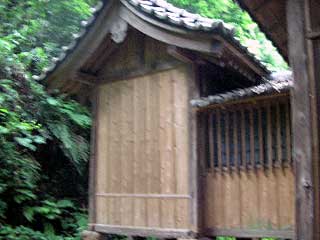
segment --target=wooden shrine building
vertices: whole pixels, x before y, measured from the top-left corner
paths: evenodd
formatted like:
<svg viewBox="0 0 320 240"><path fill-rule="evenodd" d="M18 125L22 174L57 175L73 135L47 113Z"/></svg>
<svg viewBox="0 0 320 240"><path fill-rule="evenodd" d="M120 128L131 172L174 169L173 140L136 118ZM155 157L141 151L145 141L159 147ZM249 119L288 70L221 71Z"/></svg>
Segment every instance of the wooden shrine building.
<svg viewBox="0 0 320 240"><path fill-rule="evenodd" d="M101 2L88 22L83 22L83 32L74 36L74 40L44 73L36 78L45 79L50 89L58 88L84 101L91 98L94 121L91 139L89 225L92 234L118 234L132 236L154 236L164 238L192 238L226 236L245 238L277 237L287 239L294 239L295 218L294 167L292 158L290 102L289 93L293 79L290 73L272 74L237 40L231 27L219 20L208 19L175 7L163 0L110 0Z"/></svg>

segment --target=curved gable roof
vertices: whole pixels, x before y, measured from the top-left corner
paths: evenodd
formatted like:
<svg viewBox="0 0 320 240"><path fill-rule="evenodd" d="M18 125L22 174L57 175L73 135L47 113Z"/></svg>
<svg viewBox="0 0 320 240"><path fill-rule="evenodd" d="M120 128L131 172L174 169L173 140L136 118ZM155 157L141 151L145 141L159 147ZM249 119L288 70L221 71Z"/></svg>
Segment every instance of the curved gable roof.
<svg viewBox="0 0 320 240"><path fill-rule="evenodd" d="M214 53L215 43L220 42L232 49L233 54L244 59L244 62L255 72L262 77L266 76L270 73L261 62L241 44L234 34L234 29L229 25L220 20L205 18L197 14L191 13L183 9L175 7L171 4L163 0L122 0L118 1L112 0L105 0L100 2L94 10L92 18L87 21L82 22L83 30L78 34L74 35L74 39L70 45L63 48L63 52L58 58L54 58L50 67L46 68L40 76L34 76L35 79L41 80L45 79L50 82L58 78L72 78L72 74L81 67L85 60L89 58L94 51L110 32L112 24L120 19L143 33L160 41L183 48L189 49L201 52Z"/></svg>

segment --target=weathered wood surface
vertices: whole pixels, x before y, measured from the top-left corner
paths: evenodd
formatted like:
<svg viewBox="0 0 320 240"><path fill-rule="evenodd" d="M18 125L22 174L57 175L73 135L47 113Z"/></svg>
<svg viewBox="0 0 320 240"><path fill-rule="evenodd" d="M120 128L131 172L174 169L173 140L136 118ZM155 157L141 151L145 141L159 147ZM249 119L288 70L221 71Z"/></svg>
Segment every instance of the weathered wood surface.
<svg viewBox="0 0 320 240"><path fill-rule="evenodd" d="M275 168L267 173L262 169L252 170L248 172L242 171L234 174L215 172L213 175L210 171L206 176L205 205L205 209L206 217L205 228L211 229L238 230L294 230L294 214L295 210L294 205L294 176L292 168Z"/></svg>
<svg viewBox="0 0 320 240"><path fill-rule="evenodd" d="M291 153L287 153L291 146L291 137L290 116L288 98L276 98L275 101L243 105L230 106L226 109L220 108L211 110L207 113L201 113L208 116L209 122L208 130L209 138L209 153L201 157L207 167L205 173L204 196L204 227L213 235L220 233L231 234L235 231L239 237L245 236L249 237L260 230L268 236L292 236L295 224L295 211L294 200L295 196L294 179L294 170L291 164ZM254 237L264 236L259 234Z"/></svg>
<svg viewBox="0 0 320 240"><path fill-rule="evenodd" d="M319 40L314 39L310 39L307 33L311 33L320 30L319 14L320 8L319 1L309 0L287 0L287 14L289 58L293 70L294 82L294 86L291 99L292 105L293 151L293 157L296 168L296 239L303 239L307 240L316 239L320 239L319 226L320 225L319 218L319 155L319 101L320 97L319 84L320 74L319 70L320 64L319 56L320 48Z"/></svg>
<svg viewBox="0 0 320 240"><path fill-rule="evenodd" d="M126 81L118 81L100 85L99 90L99 105L97 139L97 190L96 194L97 210L97 223L105 225L165 228L176 229L188 229L190 225L190 210L191 199L189 188L189 150L188 105L189 93L186 67L179 68L134 78Z"/></svg>

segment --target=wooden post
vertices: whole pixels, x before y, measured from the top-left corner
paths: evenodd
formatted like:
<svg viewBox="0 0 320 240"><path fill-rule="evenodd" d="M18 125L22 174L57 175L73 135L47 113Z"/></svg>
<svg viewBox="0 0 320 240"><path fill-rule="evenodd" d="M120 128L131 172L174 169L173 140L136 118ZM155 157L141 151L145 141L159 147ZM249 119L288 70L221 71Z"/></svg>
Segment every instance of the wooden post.
<svg viewBox="0 0 320 240"><path fill-rule="evenodd" d="M318 128L319 120L318 116L320 92L319 90L320 70L319 72L320 62L316 52L317 50L319 55L319 46L314 43L315 39L308 39L307 34L313 28L312 21L316 22L317 16L320 7L318 1L306 0L288 0L287 5L287 17L289 56L290 63L293 69L294 81L294 86L291 97L292 109L293 154L293 157L296 168L296 239L311 240L319 239L319 197L319 132Z"/></svg>
<svg viewBox="0 0 320 240"><path fill-rule="evenodd" d="M99 99L97 85L92 92L92 118L93 118L91 130L90 143L91 143L90 148L90 152L89 173L89 193L88 191L89 197L89 223L91 224L95 224L96 222L96 200L95 196L96 192L96 132L98 128L97 123L97 111L98 97Z"/></svg>

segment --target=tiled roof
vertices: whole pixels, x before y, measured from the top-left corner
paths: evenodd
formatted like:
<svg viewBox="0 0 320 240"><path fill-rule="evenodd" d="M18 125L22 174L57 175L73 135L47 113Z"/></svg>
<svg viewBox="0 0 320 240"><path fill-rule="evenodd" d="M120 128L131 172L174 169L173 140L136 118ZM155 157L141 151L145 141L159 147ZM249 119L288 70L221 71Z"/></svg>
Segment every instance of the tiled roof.
<svg viewBox="0 0 320 240"><path fill-rule="evenodd" d="M239 100L252 97L277 93L281 93L289 91L292 86L292 76L291 72L278 72L280 73L275 73L271 75L272 79L266 83L254 86L248 88L236 89L232 91L210 96L191 100L190 102L193 107L201 108L205 108L211 105L220 104Z"/></svg>
<svg viewBox="0 0 320 240"><path fill-rule="evenodd" d="M144 13L152 16L158 20L171 24L177 27L184 28L188 30L201 31L220 35L226 40L238 48L254 62L263 69L267 72L269 72L265 65L252 53L248 49L248 48L241 44L239 40L235 35L235 28L230 24L226 23L219 19L214 19L203 17L198 14L191 13L183 9L176 7L172 4L164 0L122 0L120 1L128 2L132 5L137 9Z"/></svg>
<svg viewBox="0 0 320 240"><path fill-rule="evenodd" d="M233 36L234 32L234 28L229 24L227 24L220 20L216 19L212 19L203 17L198 14L191 13L183 9L178 8L164 0L125 0L135 7L140 10L144 12L152 15L161 20L169 22L180 27L184 27L191 30L197 30L210 31L217 30L229 35Z"/></svg>
<svg viewBox="0 0 320 240"><path fill-rule="evenodd" d="M251 53L249 52L247 47L244 47L234 35L235 29L229 24L225 23L221 20L202 17L198 14L191 13L183 9L178 8L164 0L120 0L124 3L128 3L141 12L158 20L175 26L181 28L192 31L201 31L220 35L227 41L228 41L251 59L256 64L266 72L269 72L265 66ZM54 71L76 47L82 39L83 39L90 28L94 23L102 9L108 4L108 0L100 0L97 5L92 11L93 15L88 21L82 21L82 30L77 34L73 34L73 40L69 45L62 48L63 51L58 58L52 58L52 63L49 67L45 68L40 76L33 76L34 79L38 80L42 80L48 77L48 75Z"/></svg>

